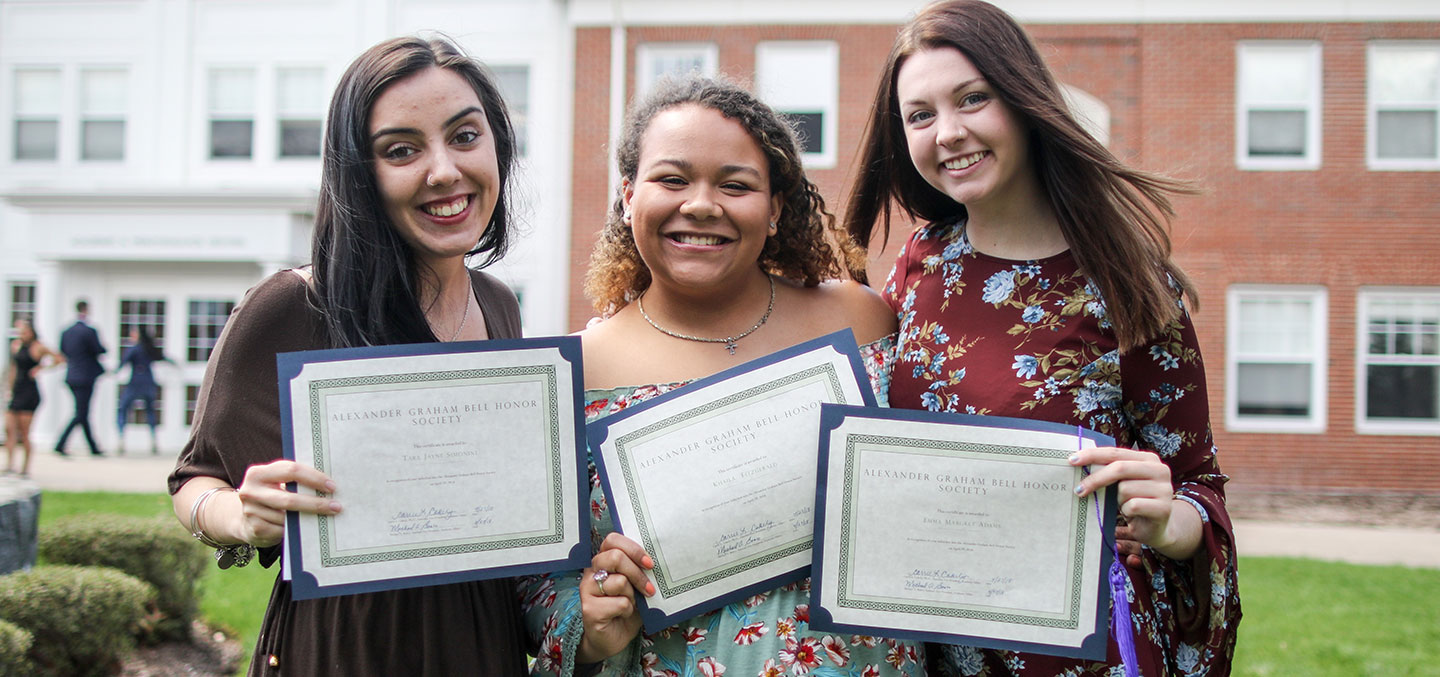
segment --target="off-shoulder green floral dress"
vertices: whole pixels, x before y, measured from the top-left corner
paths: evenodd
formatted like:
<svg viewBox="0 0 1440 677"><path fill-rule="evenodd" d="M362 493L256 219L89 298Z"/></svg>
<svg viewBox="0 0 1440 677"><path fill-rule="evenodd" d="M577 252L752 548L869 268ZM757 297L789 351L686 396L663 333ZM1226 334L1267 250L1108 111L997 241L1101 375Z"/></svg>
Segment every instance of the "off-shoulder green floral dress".
<svg viewBox="0 0 1440 677"><path fill-rule="evenodd" d="M925 670L922 644L865 636L816 632L809 629L809 578L690 619L654 634L643 634L626 650L606 661L601 674L655 677L737 677L799 675L822 677L877 677L881 675L923 676ZM532 668L532 675L573 675L575 654L582 630L578 589L579 572L568 571L523 580L522 593L527 627L540 644L540 652ZM593 421L687 384L675 383L586 391L586 421ZM894 336L863 346L861 353L878 400L883 404L893 356ZM593 461L590 466L592 547L597 550L603 538L614 529Z"/></svg>

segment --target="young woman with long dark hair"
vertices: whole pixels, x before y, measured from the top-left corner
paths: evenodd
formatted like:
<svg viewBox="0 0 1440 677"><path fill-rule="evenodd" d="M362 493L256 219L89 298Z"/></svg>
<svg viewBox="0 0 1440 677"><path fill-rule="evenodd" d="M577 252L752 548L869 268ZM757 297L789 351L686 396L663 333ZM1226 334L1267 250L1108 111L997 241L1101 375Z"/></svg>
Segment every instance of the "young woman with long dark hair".
<svg viewBox="0 0 1440 677"><path fill-rule="evenodd" d="M243 561L252 546L267 567L279 557L286 510L336 515L342 506L329 499L286 492L288 481L333 494L334 483L313 467L281 459L276 353L327 348L520 337L517 298L495 278L467 266L467 258L477 254L484 265L505 252L511 219L506 198L516 155L515 137L497 87L481 66L447 41L399 38L376 45L358 57L341 77L328 114L311 267L277 272L250 291L231 316L208 363L190 439L170 480L176 515L193 533ZM526 647L512 580L503 579L299 601L291 599L289 582L277 578L249 671L253 675L456 675L514 675L526 672Z"/></svg>
<svg viewBox="0 0 1440 677"><path fill-rule="evenodd" d="M1117 488L1122 522L1116 533L1128 571L1130 607L1140 675L1228 674L1239 616L1234 541L1211 436L1204 369L1184 299L1194 300L1193 286L1170 258L1171 195L1194 192L1187 183L1128 167L1085 132L1069 111L1053 76L1025 31L1008 14L980 0L948 0L927 6L900 31L879 85L846 218L847 229L858 242L869 242L876 228L888 239L893 208L919 224L900 253L884 292L899 319L899 346L889 398L894 407L1030 418L1083 426L1111 435L1119 447L1085 450L1071 461L1094 470L1076 491L1084 496L1107 484ZM1115 675L1122 657L1113 637L1105 663L946 645L931 653L937 671L954 675Z"/></svg>

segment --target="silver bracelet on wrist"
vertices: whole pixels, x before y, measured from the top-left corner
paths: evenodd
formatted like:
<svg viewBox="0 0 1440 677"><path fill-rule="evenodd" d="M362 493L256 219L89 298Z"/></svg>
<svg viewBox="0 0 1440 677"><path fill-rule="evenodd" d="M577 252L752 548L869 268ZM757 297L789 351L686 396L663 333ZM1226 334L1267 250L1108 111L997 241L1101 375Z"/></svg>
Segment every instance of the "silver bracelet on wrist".
<svg viewBox="0 0 1440 677"><path fill-rule="evenodd" d="M247 543L226 544L216 541L206 533L201 520L205 503L217 492L237 490L227 487L214 487L203 492L192 505L189 528L192 536L208 547L215 548L214 557L220 570L232 567L244 567L251 561L255 553L255 547Z"/></svg>

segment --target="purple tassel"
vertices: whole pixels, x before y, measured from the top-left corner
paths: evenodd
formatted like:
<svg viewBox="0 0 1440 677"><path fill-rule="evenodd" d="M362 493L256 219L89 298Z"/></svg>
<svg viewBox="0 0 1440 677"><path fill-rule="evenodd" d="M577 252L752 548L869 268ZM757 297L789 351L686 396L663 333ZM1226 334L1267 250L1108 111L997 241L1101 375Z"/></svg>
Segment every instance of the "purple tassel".
<svg viewBox="0 0 1440 677"><path fill-rule="evenodd" d="M1108 575L1112 605L1111 632L1119 650L1126 677L1139 677L1138 664L1135 648L1132 622L1127 593L1127 575L1117 545L1102 531L1102 539L1109 543L1114 557ZM1098 492L1092 495L1097 521L1103 528L1101 517L1101 507L1098 500ZM1083 451L1084 447L1083 427L1077 423L1077 449ZM1082 472L1088 476L1088 468L1082 468Z"/></svg>
<svg viewBox="0 0 1440 677"><path fill-rule="evenodd" d="M1111 627L1124 667L1126 677L1138 677L1138 668L1129 603L1126 592L1127 586L1127 574L1117 551L1110 567L1109 577L1112 605Z"/></svg>

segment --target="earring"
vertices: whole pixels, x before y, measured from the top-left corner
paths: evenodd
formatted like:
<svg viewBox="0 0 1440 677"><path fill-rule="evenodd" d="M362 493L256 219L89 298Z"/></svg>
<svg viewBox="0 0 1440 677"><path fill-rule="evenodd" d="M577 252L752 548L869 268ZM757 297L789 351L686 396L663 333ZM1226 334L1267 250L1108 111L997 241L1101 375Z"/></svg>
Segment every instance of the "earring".
<svg viewBox="0 0 1440 677"><path fill-rule="evenodd" d="M778 232L778 224L775 220L771 220L769 224L769 232L772 236Z"/></svg>
<svg viewBox="0 0 1440 677"><path fill-rule="evenodd" d="M631 210L627 209L622 212L621 220L624 225L628 226L632 225L632 216L630 211Z"/></svg>

